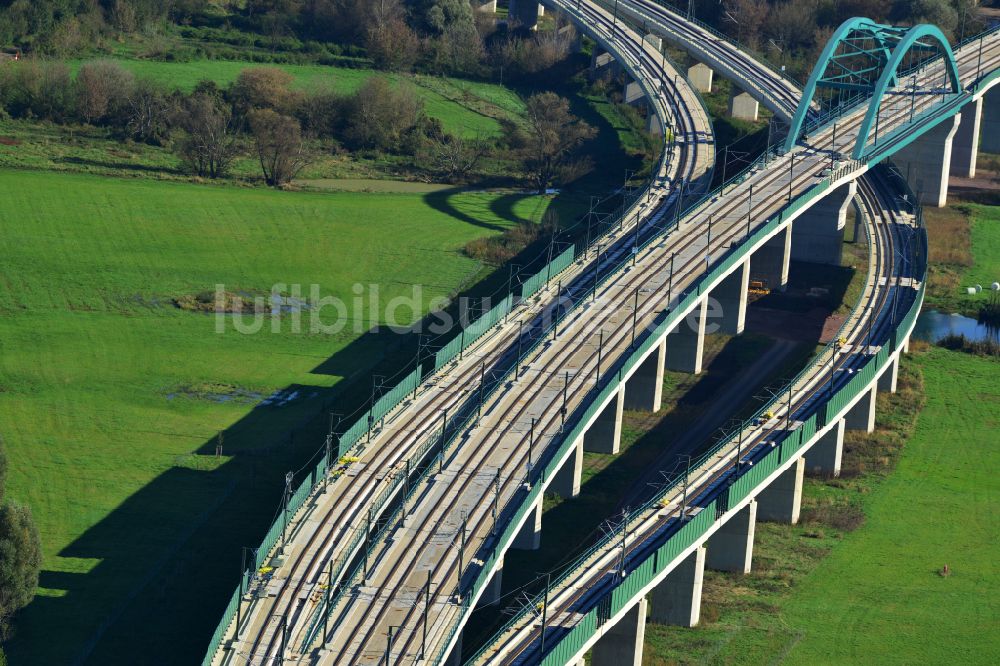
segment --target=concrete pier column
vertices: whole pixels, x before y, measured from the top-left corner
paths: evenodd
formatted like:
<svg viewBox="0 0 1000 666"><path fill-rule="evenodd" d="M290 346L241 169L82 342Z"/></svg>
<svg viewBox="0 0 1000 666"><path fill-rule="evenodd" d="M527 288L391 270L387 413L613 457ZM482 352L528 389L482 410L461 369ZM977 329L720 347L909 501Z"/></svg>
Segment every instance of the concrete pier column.
<svg viewBox="0 0 1000 666"><path fill-rule="evenodd" d="M645 96L642 87L638 81L628 80L625 84L623 92L623 103L630 105L636 105L641 103L645 104Z"/></svg>
<svg viewBox="0 0 1000 666"><path fill-rule="evenodd" d="M698 63L688 69L687 76L690 83L698 92L705 93L711 93L714 73L706 64Z"/></svg>
<svg viewBox="0 0 1000 666"><path fill-rule="evenodd" d="M661 136L663 133L663 126L658 115L651 108L647 117L647 132L655 136Z"/></svg>
<svg viewBox="0 0 1000 666"><path fill-rule="evenodd" d="M737 335L743 332L745 325L750 269L750 259L748 258L717 286L710 294L719 304L722 316L720 327L722 333Z"/></svg>
<svg viewBox="0 0 1000 666"><path fill-rule="evenodd" d="M662 39L659 35L652 33L648 33L644 36L643 40L653 46L655 50L662 51Z"/></svg>
<svg viewBox="0 0 1000 666"><path fill-rule="evenodd" d="M537 29L538 18L544 14L544 7L535 0L510 0L508 16L514 20L521 26L532 30Z"/></svg>
<svg viewBox="0 0 1000 666"><path fill-rule="evenodd" d="M556 473L549 487L551 492L565 499L575 497L579 494L581 485L584 444L584 437L579 437L575 443L571 454L560 470Z"/></svg>
<svg viewBox="0 0 1000 666"><path fill-rule="evenodd" d="M502 595L502 585L504 562L501 558L498 567L492 576L489 582L483 591L478 603L478 607L494 605L498 603Z"/></svg>
<svg viewBox="0 0 1000 666"><path fill-rule="evenodd" d="M729 113L732 118L754 122L758 121L759 115L759 102L748 93L740 91L734 87L729 100Z"/></svg>
<svg viewBox="0 0 1000 666"><path fill-rule="evenodd" d="M833 190L795 219L792 225L791 259L799 261L841 266L844 235L848 208L857 191L857 181L852 181Z"/></svg>
<svg viewBox="0 0 1000 666"><path fill-rule="evenodd" d="M979 146L983 101L982 97L966 104L961 111L961 118L958 129L953 140L951 165L950 174L959 177L974 178L976 174L977 156Z"/></svg>
<svg viewBox="0 0 1000 666"><path fill-rule="evenodd" d="M642 597L625 615L620 621L606 632L596 643L591 653L591 666L641 666L647 607L647 600Z"/></svg>
<svg viewBox="0 0 1000 666"><path fill-rule="evenodd" d="M1000 154L1000 84L985 92L982 98L982 106L980 118L981 131L979 149L986 153Z"/></svg>
<svg viewBox="0 0 1000 666"><path fill-rule="evenodd" d="M948 186L953 140L961 120L961 115L956 115L952 118L944 121L897 152L893 157L894 162L922 203L942 208L947 202Z"/></svg>
<svg viewBox="0 0 1000 666"><path fill-rule="evenodd" d="M620 388L608 404L602 411L584 434L584 450L588 452L610 454L616 454L620 451L621 439L622 415L624 403L624 391Z"/></svg>
<svg viewBox="0 0 1000 666"><path fill-rule="evenodd" d="M762 492L756 498L758 506L757 511L757 519L763 521L797 524L800 516L802 491L805 467L805 461L804 457L800 457L787 470L780 475Z"/></svg>
<svg viewBox="0 0 1000 666"><path fill-rule="evenodd" d="M650 618L654 623L687 627L696 626L699 621L706 553L706 548L702 546L697 548L664 579L650 594Z"/></svg>
<svg viewBox="0 0 1000 666"><path fill-rule="evenodd" d="M522 550L536 550L540 547L540 543L542 520L542 507L541 496L529 510L529 514L524 524L511 544L511 549Z"/></svg>
<svg viewBox="0 0 1000 666"><path fill-rule="evenodd" d="M874 385L871 389L863 393L856 404L848 411L844 418L845 424L845 428L849 430L862 430L869 433L874 430L875 420L875 412L877 389Z"/></svg>
<svg viewBox="0 0 1000 666"><path fill-rule="evenodd" d="M590 72L591 79L596 79L607 74L611 76L615 75L620 71L620 67L612 54L595 45L592 54Z"/></svg>
<svg viewBox="0 0 1000 666"><path fill-rule="evenodd" d="M791 247L792 228L789 224L766 242L751 255L750 272L750 279L762 279L766 281L768 289L783 291L788 281Z"/></svg>
<svg viewBox="0 0 1000 666"><path fill-rule="evenodd" d="M835 425L823 435L819 439L805 454L807 468L813 474L839 477L841 470L845 424L844 419L838 419Z"/></svg>
<svg viewBox="0 0 1000 666"><path fill-rule="evenodd" d="M666 349L666 337L660 343L639 366L625 384L624 391L624 408L629 409L657 412L660 408L662 399L663 380Z"/></svg>
<svg viewBox="0 0 1000 666"><path fill-rule="evenodd" d="M897 389L899 362L899 357L895 355L881 374L877 383L877 391L887 391L891 393L895 393Z"/></svg>
<svg viewBox="0 0 1000 666"><path fill-rule="evenodd" d="M709 538L707 545L706 566L711 569L745 574L750 572L751 567L757 508L757 501L751 500L748 505L734 515Z"/></svg>
<svg viewBox="0 0 1000 666"><path fill-rule="evenodd" d="M700 374L702 369L705 331L707 315L707 298L703 298L690 314L667 336L666 347L666 367L671 370Z"/></svg>
<svg viewBox="0 0 1000 666"><path fill-rule="evenodd" d="M497 0L474 0L474 6L477 11L484 13L495 14L497 10Z"/></svg>

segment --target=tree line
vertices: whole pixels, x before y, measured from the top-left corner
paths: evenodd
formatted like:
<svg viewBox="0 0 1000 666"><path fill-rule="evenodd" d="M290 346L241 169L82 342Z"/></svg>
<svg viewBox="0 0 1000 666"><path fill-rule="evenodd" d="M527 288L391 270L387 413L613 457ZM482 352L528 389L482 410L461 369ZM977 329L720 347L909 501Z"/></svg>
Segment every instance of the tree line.
<svg viewBox="0 0 1000 666"><path fill-rule="evenodd" d="M423 100L408 82L394 84L382 75L372 75L353 93L341 93L326 85L309 92L293 88L294 76L276 67L246 68L224 89L212 81L202 81L188 94L136 76L113 60L86 61L74 75L65 63L30 59L0 66L0 113L19 119L45 120L62 124L78 123L106 128L118 138L171 148L191 175L213 179L226 177L237 157L251 153L258 161L264 182L277 188L290 182L308 162L315 148L378 154L408 155L442 181L464 182L487 158L497 156L515 162L538 189L571 182L591 169L591 164L577 149L597 132L570 113L568 100L551 93L539 93L526 100L527 122L502 121L503 133L498 137L461 137L446 133L437 119L426 115Z"/></svg>
<svg viewBox="0 0 1000 666"><path fill-rule="evenodd" d="M741 43L765 55L773 62L784 65L796 76L805 79L833 31L846 19L857 16L869 18L881 23L896 25L927 23L936 25L954 42L982 31L987 26L977 13L980 0L721 0L696 0L693 5L695 16L722 31ZM673 4L686 10L687 1L671 0Z"/></svg>

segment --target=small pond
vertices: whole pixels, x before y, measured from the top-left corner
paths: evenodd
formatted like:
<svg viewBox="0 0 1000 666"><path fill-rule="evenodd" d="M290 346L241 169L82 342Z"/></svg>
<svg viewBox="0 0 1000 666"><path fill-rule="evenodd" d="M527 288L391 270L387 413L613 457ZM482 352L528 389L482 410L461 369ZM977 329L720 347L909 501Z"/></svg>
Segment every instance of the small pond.
<svg viewBox="0 0 1000 666"><path fill-rule="evenodd" d="M914 338L934 343L950 334L961 335L972 341L983 341L987 340L1000 341L1000 329L980 322L973 318L957 314L949 314L933 310L925 310L919 315L913 334Z"/></svg>

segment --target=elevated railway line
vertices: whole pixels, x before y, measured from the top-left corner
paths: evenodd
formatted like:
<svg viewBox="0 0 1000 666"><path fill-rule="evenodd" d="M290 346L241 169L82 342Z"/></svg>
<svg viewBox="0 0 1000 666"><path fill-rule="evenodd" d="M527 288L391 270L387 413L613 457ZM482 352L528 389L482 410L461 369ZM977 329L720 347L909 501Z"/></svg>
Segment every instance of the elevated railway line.
<svg viewBox="0 0 1000 666"><path fill-rule="evenodd" d="M288 545L274 553L274 578L237 597L235 618L220 627L221 649L211 649L205 663L274 664L296 661L353 664L440 662L460 646L460 629L472 607L487 593L486 581L501 570L503 553L515 542L538 540L541 493L559 480L547 472L572 462L585 445L615 448L614 421L646 358L662 357L683 334L677 323L691 314L697 343L703 337L708 297L741 270L745 282L751 256L779 237L810 203L857 178L871 166L866 161L845 159L830 127L820 128L803 145L785 154L768 154L741 178L682 214L670 212L685 184L702 182L712 163L710 123L696 99L644 37L620 23L600 3L556 1L620 60L644 88L661 127L669 124L677 137L651 185L592 260L590 247L536 299L525 299L493 332L444 367L372 430L343 477L316 489L288 526ZM834 351L828 364L793 387L786 427L823 400L822 371L831 372L830 394L871 357L872 341L892 331L899 310L916 302L913 226L893 202L891 189L878 178L858 184L875 252L865 304L873 309L867 318L852 316L848 351ZM740 436L740 448L706 464L684 488L683 498L661 497L673 515L637 516L625 557L636 562L665 536L687 528L700 499L713 498L721 479L733 478L734 460L763 459L780 429L779 414ZM561 607L560 632L579 638L582 634L573 621L593 617L586 607L617 587L605 552L571 575L593 583L590 597L561 587L546 606ZM524 663L567 657L542 645L531 618L511 626L487 657ZM965 78L997 67L1000 51L991 37L986 57L959 51L958 64ZM785 79L764 76L745 62L741 71L757 71L784 117L790 116ZM841 140L860 128L863 109L838 121ZM898 108L881 122L887 134L906 125L906 111ZM934 98L909 102L909 118L935 106ZM402 508L375 528L396 497ZM920 74L929 81L941 76L932 64ZM700 365L700 348L694 344L692 366ZM723 323L741 329L740 320ZM883 316L890 301L892 318Z"/></svg>

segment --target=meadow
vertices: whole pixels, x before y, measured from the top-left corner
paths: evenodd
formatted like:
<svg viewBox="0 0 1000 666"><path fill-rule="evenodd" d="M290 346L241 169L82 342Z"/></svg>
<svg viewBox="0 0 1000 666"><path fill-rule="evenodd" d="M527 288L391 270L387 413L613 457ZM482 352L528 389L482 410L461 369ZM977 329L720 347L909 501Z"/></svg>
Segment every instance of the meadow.
<svg viewBox="0 0 1000 666"><path fill-rule="evenodd" d="M1000 461L997 450L997 360L924 346L904 362L898 396L880 396L875 434L854 436L846 443L844 476L837 480L808 479L804 489L802 522L797 526L758 523L752 572L745 576L706 571L701 625L692 629L647 625L645 664L723 664L944 663L993 664L1000 653L1000 641L995 630L1000 573L995 566L1000 550L996 541L998 484L992 471Z"/></svg>
<svg viewBox="0 0 1000 666"><path fill-rule="evenodd" d="M417 313L399 309L400 319L419 318L432 298L448 297L477 279L485 269L459 251L468 240L501 232L517 219L539 219L550 199L526 196L506 197L484 192L388 193L296 193L10 170L0 172L7 193L0 208L0 253L3 263L0 303L0 421L10 461L9 495L32 506L46 552L38 598L19 616L16 635L6 649L13 663L66 663L89 655L95 663L121 663L123 651L133 646L154 663L159 652L189 663L203 647L237 575L239 546L258 542L278 503L283 471L297 468L323 439L295 433L335 399L339 382L365 373L390 350L393 335L363 335L373 320L353 321L338 335L294 333L286 316L275 333L269 319L259 334L216 333L214 316L178 308L175 302L225 285L229 292L265 295L275 283L318 285L322 294L352 303L354 284L378 285L379 312L392 298L411 295L414 284L422 288ZM224 431L222 457L214 456L219 431Z"/></svg>

